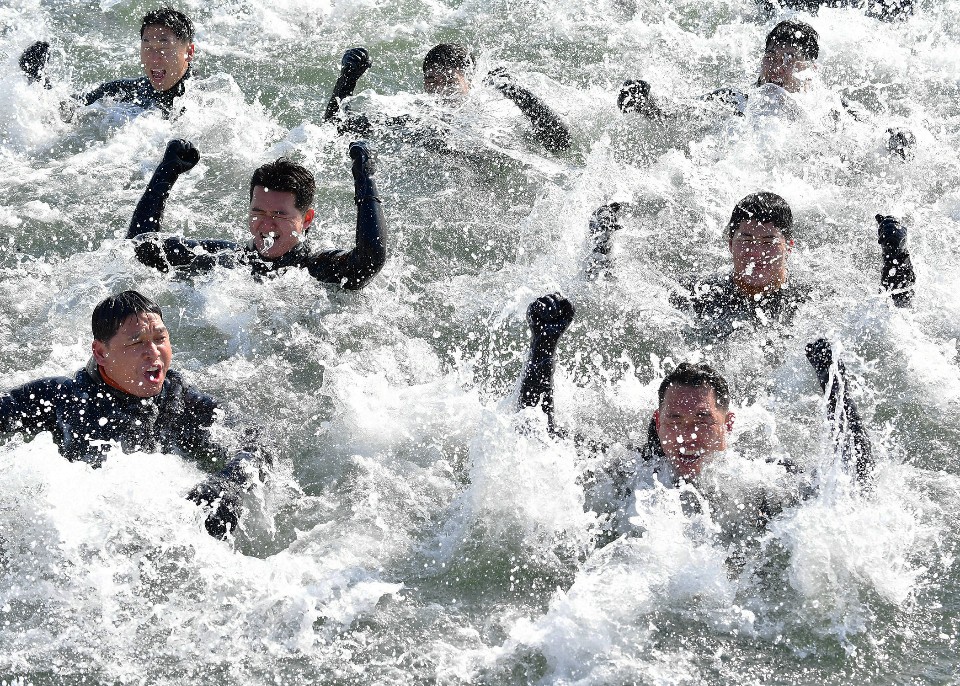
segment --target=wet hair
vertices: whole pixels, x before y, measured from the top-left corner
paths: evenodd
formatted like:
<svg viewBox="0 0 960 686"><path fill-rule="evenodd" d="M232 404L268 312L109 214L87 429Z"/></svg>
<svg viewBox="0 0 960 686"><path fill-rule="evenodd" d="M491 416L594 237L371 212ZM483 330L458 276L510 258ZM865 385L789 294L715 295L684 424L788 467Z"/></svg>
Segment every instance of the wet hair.
<svg viewBox="0 0 960 686"><path fill-rule="evenodd" d="M473 61L468 49L461 44L443 43L436 46L429 51L423 61L423 69L424 73L432 71L458 71L465 72L472 67Z"/></svg>
<svg viewBox="0 0 960 686"><path fill-rule="evenodd" d="M745 221L754 221L758 223L771 223L780 230L786 240L792 240L792 211L783 197L771 192L760 192L746 196L738 202L733 211L727 226L728 240L732 240L735 232L741 223Z"/></svg>
<svg viewBox="0 0 960 686"><path fill-rule="evenodd" d="M816 60L819 55L819 34L811 25L795 20L786 20L780 22L771 30L766 39L765 51L770 51L778 47L794 47L802 58L809 61Z"/></svg>
<svg viewBox="0 0 960 686"><path fill-rule="evenodd" d="M163 26L172 30L178 39L191 44L194 39L194 27L192 22L185 14L168 6L164 6L145 14L141 24L140 34L142 39L145 30L150 26Z"/></svg>
<svg viewBox="0 0 960 686"><path fill-rule="evenodd" d="M725 411L729 408L730 398L729 388L725 379L711 367L705 363L693 363L683 362L667 375L660 384L658 391L659 406L662 406L667 389L671 386L698 387L708 387L714 389L717 407Z"/></svg>
<svg viewBox="0 0 960 686"><path fill-rule="evenodd" d="M128 290L119 294L108 297L96 306L92 315L92 331L94 339L106 343L114 336L128 317L151 313L157 315L162 319L162 312L158 304L136 291Z"/></svg>
<svg viewBox="0 0 960 686"><path fill-rule="evenodd" d="M255 170L250 182L250 199L252 200L254 188L260 186L273 191L295 193L295 207L301 212L306 212L312 205L316 187L313 174L303 166L285 157L282 157L273 162L265 164Z"/></svg>

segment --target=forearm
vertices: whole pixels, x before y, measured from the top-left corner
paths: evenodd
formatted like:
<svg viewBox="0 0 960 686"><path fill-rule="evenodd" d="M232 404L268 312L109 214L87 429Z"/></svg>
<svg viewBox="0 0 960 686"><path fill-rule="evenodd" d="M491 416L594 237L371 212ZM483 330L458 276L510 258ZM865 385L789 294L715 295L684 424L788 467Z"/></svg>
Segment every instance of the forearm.
<svg viewBox="0 0 960 686"><path fill-rule="evenodd" d="M534 336L531 341L530 353L521 377L518 401L518 408L532 407L539 405L547 417L550 430L554 430L553 380L555 368L557 339L544 338Z"/></svg>
<svg viewBox="0 0 960 686"><path fill-rule="evenodd" d="M161 164L154 173L136 207L131 220L126 237L130 239L147 232L158 232L162 230L162 223L166 200L179 175L173 170Z"/></svg>
<svg viewBox="0 0 960 686"><path fill-rule="evenodd" d="M508 83L497 87L501 93L515 103L524 114L530 119L537 137L545 147L552 151L560 151L568 149L571 144L571 137L567 124L541 100L528 90L514 83Z"/></svg>
<svg viewBox="0 0 960 686"><path fill-rule="evenodd" d="M360 77L341 72L337 80L323 116L323 120L327 121L333 118L340 110L341 101L353 95L355 89Z"/></svg>
<svg viewBox="0 0 960 686"><path fill-rule="evenodd" d="M376 181L372 176L362 176L355 179L355 200L357 207L356 232L356 242L348 257L346 273L342 274L344 287L351 289L360 289L381 270L386 260L386 249L387 231Z"/></svg>
<svg viewBox="0 0 960 686"><path fill-rule="evenodd" d="M906 248L894 250L883 250L883 265L881 275L881 286L883 290L889 292L894 303L898 307L907 307L911 305L914 292L913 288L916 279L910 255Z"/></svg>

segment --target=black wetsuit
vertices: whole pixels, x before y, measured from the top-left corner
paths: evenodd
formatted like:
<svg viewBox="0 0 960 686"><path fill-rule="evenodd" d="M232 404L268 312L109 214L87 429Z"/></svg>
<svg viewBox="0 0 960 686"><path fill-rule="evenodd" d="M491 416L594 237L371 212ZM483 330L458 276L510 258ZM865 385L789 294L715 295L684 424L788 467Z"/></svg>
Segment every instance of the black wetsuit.
<svg viewBox="0 0 960 686"><path fill-rule="evenodd" d="M84 106L88 106L104 98L109 98L119 102L129 103L147 109L159 109L166 117L171 113L175 99L185 94L185 80L190 77L189 67L184 76L170 88L164 91L157 91L147 77L129 78L117 80L105 83L93 90L76 97Z"/></svg>
<svg viewBox="0 0 960 686"><path fill-rule="evenodd" d="M228 240L192 240L180 236L160 237L165 202L180 173L161 162L136 208L126 238L137 239L135 251L137 258L146 265L165 272L172 268L204 273L218 266L228 268L247 267L257 276L273 275L289 267L306 269L316 280L354 290L362 288L379 272L386 260L386 228L374 178L355 166L355 198L357 206L356 247L349 251L340 249L313 251L303 242L276 259L263 259L251 241L242 245Z"/></svg>
<svg viewBox="0 0 960 686"><path fill-rule="evenodd" d="M688 309L693 311L703 323L704 328L718 338L726 337L742 327L764 327L772 325L788 326L799 306L810 299L810 290L808 286L788 283L778 290L755 298L745 294L734 283L731 274L717 274L698 282L687 282L681 285L681 290L672 294L670 298L672 304L679 309Z"/></svg>
<svg viewBox="0 0 960 686"><path fill-rule="evenodd" d="M222 497L221 508L206 523L213 535L222 535L226 524L236 525L236 496L253 474L272 462L270 452L262 447L255 431L250 429L243 435L238 452L232 453L212 438L210 431L220 413L216 401L188 385L176 371L168 371L160 393L152 398L138 398L111 387L102 379L95 361L91 362L72 377L53 377L36 380L0 394L0 434L22 433L30 437L49 431L62 456L71 461L81 461L100 467L111 442L119 444L123 450L173 453L191 458L208 471L215 471L210 479L195 488L190 497L198 502L211 502Z"/></svg>

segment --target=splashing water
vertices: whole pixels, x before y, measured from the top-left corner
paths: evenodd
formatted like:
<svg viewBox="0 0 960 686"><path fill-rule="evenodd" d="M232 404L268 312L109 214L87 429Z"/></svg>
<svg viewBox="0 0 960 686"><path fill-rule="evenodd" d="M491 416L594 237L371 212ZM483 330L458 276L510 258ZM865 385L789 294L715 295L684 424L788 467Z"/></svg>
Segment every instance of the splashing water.
<svg viewBox="0 0 960 686"><path fill-rule="evenodd" d="M198 27L195 73L181 116L168 120L132 107L99 103L64 125L57 106L71 91L137 73L138 2L13 2L0 7L0 312L1 388L77 370L89 357L89 312L107 294L136 287L162 304L176 354L173 366L232 411L263 426L282 455L276 477L248 494L243 526L233 545L211 539L186 493L201 475L195 466L172 456L112 453L101 470L63 460L48 437L0 445L0 678L38 684L92 683L863 683L955 680L960 576L956 568L960 426L960 252L956 247L960 178L956 73L960 68L958 4L921 2L907 23L881 23L850 7L800 15L820 32L822 57L807 93L755 98L740 117L697 116L682 124L621 115L614 101L624 78L646 78L659 98L684 103L724 85L749 90L772 20L760 20L752 0L339 3L218 1L187 6ZM326 288L298 270L262 282L237 269L194 278L158 273L139 264L123 236L135 205L169 138L187 138L199 148L202 162L179 179L167 202L165 227L191 237L245 240L249 174L263 162L288 154L317 174L316 220L307 240L319 249L351 246L355 220L347 136L320 121L344 48L365 44L374 62L350 107L395 116L416 112L423 124L374 134L380 189L391 234L387 267L360 295ZM560 289L577 304L577 321L561 343L556 394L559 421L587 436L623 444L642 442L662 373L681 360L706 359L723 371L735 392L735 450L712 472L707 506L691 515L679 490L650 490L633 498L636 534L595 550L589 541L605 524L583 493L604 458L546 438L537 412L515 415L510 399L528 345L523 310L533 297ZM707 348L667 297L680 278L729 266L724 226L735 201L758 189L781 193L793 208L796 226L790 273L817 293L782 336L737 335ZM826 334L842 349L880 464L872 492L855 493L827 448L822 402L803 354L803 343ZM903 217L919 279L914 309L896 311L877 290L879 255L872 216L878 212ZM575 149L556 158L541 150L521 113L479 77L501 65L570 122ZM454 39L476 50L478 75L468 99L453 109L422 94L420 61L431 45ZM588 217L611 200L631 203L611 256L612 279L587 280ZM734 537L741 509L760 490L784 493L785 508L764 531ZM42 37L52 42L51 89L26 85L14 62L25 45ZM819 489L806 501L787 497L796 484L764 462L768 456L790 458ZM886 152L886 128L908 127L918 138L914 159L901 162ZM858 104L859 118L832 115L842 98Z"/></svg>

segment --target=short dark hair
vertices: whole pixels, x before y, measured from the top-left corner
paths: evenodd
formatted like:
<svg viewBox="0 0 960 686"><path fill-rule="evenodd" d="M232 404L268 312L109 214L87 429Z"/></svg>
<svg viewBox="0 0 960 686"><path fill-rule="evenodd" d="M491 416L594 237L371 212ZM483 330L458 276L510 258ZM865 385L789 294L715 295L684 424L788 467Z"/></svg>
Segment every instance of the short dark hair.
<svg viewBox="0 0 960 686"><path fill-rule="evenodd" d="M473 66L473 60L467 47L461 44L443 43L434 47L428 52L423 61L423 73L440 70L447 71L455 70L465 72Z"/></svg>
<svg viewBox="0 0 960 686"><path fill-rule="evenodd" d="M158 304L136 291L128 290L119 294L108 297L96 306L92 315L92 330L94 339L106 343L114 336L128 317L150 313L158 315L162 319L162 311Z"/></svg>
<svg viewBox="0 0 960 686"><path fill-rule="evenodd" d="M250 199L252 200L254 188L260 186L273 191L295 193L295 207L302 212L306 212L312 205L316 186L313 174L303 166L285 157L282 157L273 162L265 164L255 170L250 182Z"/></svg>
<svg viewBox="0 0 960 686"><path fill-rule="evenodd" d="M680 364L665 377L659 386L658 393L659 406L662 406L667 389L672 385L690 387L701 387L705 386L714 389L717 407L725 411L729 408L730 398L729 387L725 379L715 370L706 363L692 363L684 362Z"/></svg>
<svg viewBox="0 0 960 686"><path fill-rule="evenodd" d="M758 223L771 223L779 229L787 240L792 240L792 211L783 197L771 192L758 192L745 197L738 202L733 211L727 226L728 240L732 240L735 232L741 223L745 221L754 221Z"/></svg>
<svg viewBox="0 0 960 686"><path fill-rule="evenodd" d="M819 34L811 25L795 20L786 20L780 22L771 30L766 39L765 50L769 51L777 47L787 46L795 48L805 60L816 60L819 55Z"/></svg>
<svg viewBox="0 0 960 686"><path fill-rule="evenodd" d="M147 27L157 25L166 27L172 30L179 40L191 43L194 39L194 26L190 19L183 13L168 6L164 6L147 13L142 20L140 34L142 38Z"/></svg>

